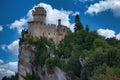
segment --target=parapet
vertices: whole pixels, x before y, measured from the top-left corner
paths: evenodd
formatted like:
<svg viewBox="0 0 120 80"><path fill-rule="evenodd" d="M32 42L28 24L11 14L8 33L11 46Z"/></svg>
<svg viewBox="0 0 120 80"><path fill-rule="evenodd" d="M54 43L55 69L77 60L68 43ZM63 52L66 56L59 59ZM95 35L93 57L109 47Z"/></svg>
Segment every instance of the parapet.
<svg viewBox="0 0 120 80"><path fill-rule="evenodd" d="M35 10L32 11L32 15L34 16L35 15L42 15L46 16L46 10L42 7L36 7Z"/></svg>

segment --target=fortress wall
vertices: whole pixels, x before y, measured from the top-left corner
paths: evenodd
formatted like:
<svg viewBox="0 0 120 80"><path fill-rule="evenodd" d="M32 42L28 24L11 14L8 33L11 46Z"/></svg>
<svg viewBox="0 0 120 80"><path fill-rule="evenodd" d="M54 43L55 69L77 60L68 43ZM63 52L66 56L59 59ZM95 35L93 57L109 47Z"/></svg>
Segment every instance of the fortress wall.
<svg viewBox="0 0 120 80"><path fill-rule="evenodd" d="M57 34L56 29L56 25L53 24L46 27L46 37L48 38L52 38L55 43L56 41L56 35L57 37L56 32Z"/></svg>
<svg viewBox="0 0 120 80"><path fill-rule="evenodd" d="M56 25L54 24L50 24L46 25L39 22L35 22L35 21L31 23L29 23L29 26L28 33L34 37L37 36L37 37L44 36L48 38L52 38L55 43L56 44L60 43L58 42L61 41L68 32L70 30L65 26L61 25L60 29L58 30L56 29Z"/></svg>
<svg viewBox="0 0 120 80"><path fill-rule="evenodd" d="M32 22L28 22L28 34L31 35L33 34L33 27L34 23Z"/></svg>
<svg viewBox="0 0 120 80"><path fill-rule="evenodd" d="M34 27L33 32L33 36L36 37L34 36L40 37L40 33L41 29L40 31L41 24L39 23L35 23L33 27Z"/></svg>

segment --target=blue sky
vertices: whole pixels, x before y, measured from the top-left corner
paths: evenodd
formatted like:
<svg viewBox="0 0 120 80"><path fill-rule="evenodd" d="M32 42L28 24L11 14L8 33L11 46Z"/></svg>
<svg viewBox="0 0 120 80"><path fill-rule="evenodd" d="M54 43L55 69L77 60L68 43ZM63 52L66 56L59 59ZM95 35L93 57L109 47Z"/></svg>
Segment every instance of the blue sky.
<svg viewBox="0 0 120 80"><path fill-rule="evenodd" d="M0 0L0 78L6 75L7 76L14 74L15 71L17 71L18 52L18 48L19 48L18 44L20 36L20 33L22 29L27 29L27 21L28 21L32 20L31 11L37 6L41 6L45 8L47 12L47 17L46 19L47 23L52 24L56 24L57 26L57 20L60 18L62 20L62 24L66 25L67 26L73 31L74 21L74 15L76 14L80 14L80 19L84 26L88 24L90 28L90 30L95 30L99 33L98 34L103 36L106 38L116 37L116 39L120 40L120 0Z"/></svg>

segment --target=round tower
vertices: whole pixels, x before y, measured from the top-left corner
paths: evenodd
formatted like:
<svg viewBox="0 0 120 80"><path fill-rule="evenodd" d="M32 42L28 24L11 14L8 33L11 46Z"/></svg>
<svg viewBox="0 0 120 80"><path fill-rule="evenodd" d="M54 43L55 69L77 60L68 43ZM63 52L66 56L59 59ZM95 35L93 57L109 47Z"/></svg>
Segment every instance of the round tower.
<svg viewBox="0 0 120 80"><path fill-rule="evenodd" d="M45 24L46 22L46 10L42 7L36 7L35 10L32 11L33 19L35 21L39 21L41 23Z"/></svg>

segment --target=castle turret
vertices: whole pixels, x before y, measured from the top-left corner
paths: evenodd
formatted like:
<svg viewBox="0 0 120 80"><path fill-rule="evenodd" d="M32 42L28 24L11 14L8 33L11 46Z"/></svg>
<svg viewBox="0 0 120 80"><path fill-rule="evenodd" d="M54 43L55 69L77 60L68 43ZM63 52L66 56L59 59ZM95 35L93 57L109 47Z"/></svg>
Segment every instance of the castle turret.
<svg viewBox="0 0 120 80"><path fill-rule="evenodd" d="M58 24L57 29L59 29L61 25L61 19L58 19Z"/></svg>
<svg viewBox="0 0 120 80"><path fill-rule="evenodd" d="M42 7L36 7L34 11L33 9L32 16L33 14L33 19L34 21L38 21L44 24L46 23L46 10Z"/></svg>
<svg viewBox="0 0 120 80"><path fill-rule="evenodd" d="M61 19L58 19L58 25L61 25Z"/></svg>

